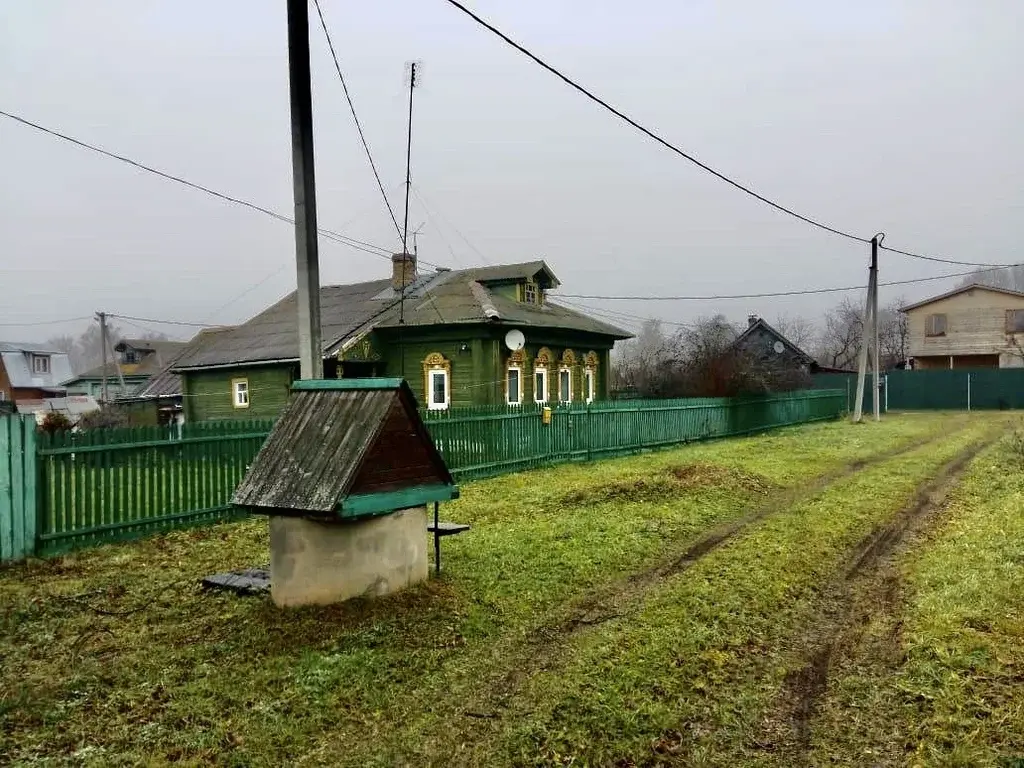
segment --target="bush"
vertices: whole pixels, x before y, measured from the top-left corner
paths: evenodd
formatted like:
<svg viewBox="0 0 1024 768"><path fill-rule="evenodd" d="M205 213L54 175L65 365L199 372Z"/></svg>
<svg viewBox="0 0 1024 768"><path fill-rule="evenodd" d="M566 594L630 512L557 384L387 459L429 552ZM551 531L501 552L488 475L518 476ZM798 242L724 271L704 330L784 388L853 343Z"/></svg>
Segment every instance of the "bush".
<svg viewBox="0 0 1024 768"><path fill-rule="evenodd" d="M112 406L107 406L83 415L77 424L80 430L115 428L129 427L129 418L126 412L120 408Z"/></svg>
<svg viewBox="0 0 1024 768"><path fill-rule="evenodd" d="M54 411L50 411L45 416L39 428L47 434L53 434L58 432L71 430L73 426L69 418L62 412Z"/></svg>

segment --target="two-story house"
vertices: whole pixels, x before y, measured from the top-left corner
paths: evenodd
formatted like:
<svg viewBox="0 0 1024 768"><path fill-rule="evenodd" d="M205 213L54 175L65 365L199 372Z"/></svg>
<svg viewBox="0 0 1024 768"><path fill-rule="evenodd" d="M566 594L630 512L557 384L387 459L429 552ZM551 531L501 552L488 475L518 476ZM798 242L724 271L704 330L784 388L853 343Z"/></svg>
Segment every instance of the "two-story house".
<svg viewBox="0 0 1024 768"><path fill-rule="evenodd" d="M909 350L913 369L1002 368L1024 366L1024 293L976 284L972 284L901 308L908 318Z"/></svg>
<svg viewBox="0 0 1024 768"><path fill-rule="evenodd" d="M66 396L66 389L61 383L73 375L68 354L43 344L31 343L0 342L0 401L19 402Z"/></svg>

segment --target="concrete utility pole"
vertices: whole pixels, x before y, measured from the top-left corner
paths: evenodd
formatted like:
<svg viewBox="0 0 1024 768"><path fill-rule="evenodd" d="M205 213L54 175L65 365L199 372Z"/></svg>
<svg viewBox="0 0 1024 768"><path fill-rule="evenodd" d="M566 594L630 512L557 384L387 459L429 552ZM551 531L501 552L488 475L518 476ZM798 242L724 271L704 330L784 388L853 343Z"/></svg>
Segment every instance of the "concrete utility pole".
<svg viewBox="0 0 1024 768"><path fill-rule="evenodd" d="M857 387L854 405L853 422L861 422L863 414L863 401L868 358L869 345L874 353L874 375L875 393L873 402L876 420L879 420L878 363L878 339L876 310L877 306L877 268L878 236L871 239L872 252L868 287L863 322L861 346L859 357Z"/></svg>
<svg viewBox="0 0 1024 768"><path fill-rule="evenodd" d="M308 0L287 0L290 95L297 279L298 329L300 372L301 379L323 378L323 366L320 311L319 275L313 136L308 23Z"/></svg>
<svg viewBox="0 0 1024 768"><path fill-rule="evenodd" d="M96 317L99 322L100 327L102 358L102 380L101 397L104 405L108 400L107 371L107 364L108 360L107 355L107 337L106 312L97 312Z"/></svg>
<svg viewBox="0 0 1024 768"><path fill-rule="evenodd" d="M879 380L880 372L879 316L878 303L878 280L877 257L879 239L876 235L872 240L872 269L874 273L872 296L873 363L873 410L875 422L880 421L880 384Z"/></svg>

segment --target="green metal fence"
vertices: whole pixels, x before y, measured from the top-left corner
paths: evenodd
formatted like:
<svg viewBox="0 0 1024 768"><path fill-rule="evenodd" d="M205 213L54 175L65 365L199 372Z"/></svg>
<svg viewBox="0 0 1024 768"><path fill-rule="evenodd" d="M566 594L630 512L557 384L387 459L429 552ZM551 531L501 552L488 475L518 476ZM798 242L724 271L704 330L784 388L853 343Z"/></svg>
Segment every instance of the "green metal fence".
<svg viewBox="0 0 1024 768"><path fill-rule="evenodd" d="M231 495L271 429L272 420L191 424L178 429L151 427L40 434L38 441L38 514L36 554L45 555L99 543L136 537L177 527L222 519L235 514L230 504Z"/></svg>
<svg viewBox="0 0 1024 768"><path fill-rule="evenodd" d="M561 405L552 409L550 423L545 423L542 406L490 406L426 412L426 423L435 442L455 476L460 480L491 476L545 465L633 453L648 449L691 441L742 434L793 424L836 418L845 411L845 392L814 390L759 398L739 399L692 399L649 401L610 401L584 405Z"/></svg>
<svg viewBox="0 0 1024 768"><path fill-rule="evenodd" d="M1024 409L1024 368L1005 368L1001 369L897 370L886 372L882 378L881 401L883 410L955 410ZM843 389L847 394L848 408L852 411L856 388L857 374L820 374L814 376L814 387L822 389ZM873 408L870 378L864 395L864 411L869 414Z"/></svg>
<svg viewBox="0 0 1024 768"><path fill-rule="evenodd" d="M46 555L235 516L230 497L274 424L270 421L200 423L172 429L152 427L38 434L33 420L0 416L0 560L10 560L32 555ZM837 390L804 392L749 399L703 399L652 401L616 401L556 406L545 421L542 407L485 407L426 413L426 424L454 475L460 480L491 476L544 465L626 454L668 445L753 432L782 426L835 418L845 411L845 393Z"/></svg>

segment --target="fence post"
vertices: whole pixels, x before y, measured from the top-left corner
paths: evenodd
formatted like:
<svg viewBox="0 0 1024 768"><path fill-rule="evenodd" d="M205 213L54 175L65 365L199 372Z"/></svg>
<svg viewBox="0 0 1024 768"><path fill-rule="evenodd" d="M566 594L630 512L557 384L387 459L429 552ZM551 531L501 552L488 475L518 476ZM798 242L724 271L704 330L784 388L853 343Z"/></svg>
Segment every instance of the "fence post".
<svg viewBox="0 0 1024 768"><path fill-rule="evenodd" d="M970 412L971 410L971 375L968 371L967 376L967 411Z"/></svg>

